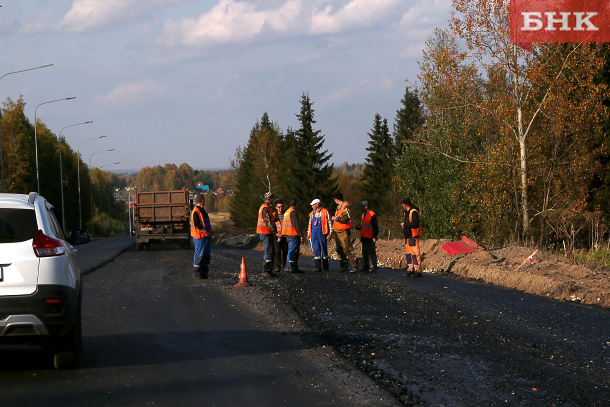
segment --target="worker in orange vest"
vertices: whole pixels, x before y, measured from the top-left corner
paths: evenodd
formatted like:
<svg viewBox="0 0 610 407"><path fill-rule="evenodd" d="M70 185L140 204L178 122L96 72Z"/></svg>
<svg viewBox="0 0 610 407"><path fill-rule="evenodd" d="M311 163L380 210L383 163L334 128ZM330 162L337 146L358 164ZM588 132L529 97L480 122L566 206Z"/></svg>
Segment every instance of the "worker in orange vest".
<svg viewBox="0 0 610 407"><path fill-rule="evenodd" d="M288 251L286 272L292 274L298 274L303 273L298 266L298 261L300 253L300 246L302 239L302 233L300 223L300 219L296 210L297 206L297 202L294 198L289 201L290 208L285 212L282 224L282 235L287 237L288 245Z"/></svg>
<svg viewBox="0 0 610 407"><path fill-rule="evenodd" d="M340 263L341 271L346 272L348 271L349 264L351 264L352 268L351 272L356 272L358 269L358 263L353 250L353 246L350 235L351 221L350 207L349 203L343 200L343 196L341 192L337 192L335 195L335 202L337 206L335 213L332 217L333 225L333 234L335 238L336 246L336 251L340 258Z"/></svg>
<svg viewBox="0 0 610 407"><path fill-rule="evenodd" d="M314 258L314 263L316 271L329 270L328 252L327 245L328 237L332 229L332 226L328 210L322 207L320 199L315 198L310 204L312 207L312 211L309 216L309 223L307 237L310 243Z"/></svg>
<svg viewBox="0 0 610 407"><path fill-rule="evenodd" d="M360 226L359 225L362 246L363 266L361 271L366 272L368 271L376 273L377 269L376 242L378 238L378 226L377 215L370 209L368 201L362 201L360 206L363 210Z"/></svg>
<svg viewBox="0 0 610 407"><path fill-rule="evenodd" d="M404 210L404 220L401 224L405 238L405 245L407 264L407 272L403 275L406 277L421 277L421 257L419 243L422 232L421 222L419 214L419 210L412 202L409 198L405 198L401 203Z"/></svg>
<svg viewBox="0 0 610 407"><path fill-rule="evenodd" d="M195 205L191 213L190 220L190 232L193 239L195 250L193 268L193 274L194 278L207 279L209 271L209 266L211 259L211 246L210 237L212 232L210 220L208 213L204 208L205 204L205 199L203 195L197 194L195 198Z"/></svg>
<svg viewBox="0 0 610 407"><path fill-rule="evenodd" d="M277 235L274 241L275 247L275 257L274 261L275 267L274 272L280 272L281 270L285 270L287 258L288 248L288 243L286 237L282 233L282 224L285 212L284 202L281 200L276 200L275 205L276 212L274 214L277 231Z"/></svg>
<svg viewBox="0 0 610 407"><path fill-rule="evenodd" d="M264 246L264 262L262 272L262 277L274 277L273 271L275 252L275 246L274 241L277 230L275 222L275 218L271 207L274 196L270 191L264 194L264 203L259 207L256 232Z"/></svg>

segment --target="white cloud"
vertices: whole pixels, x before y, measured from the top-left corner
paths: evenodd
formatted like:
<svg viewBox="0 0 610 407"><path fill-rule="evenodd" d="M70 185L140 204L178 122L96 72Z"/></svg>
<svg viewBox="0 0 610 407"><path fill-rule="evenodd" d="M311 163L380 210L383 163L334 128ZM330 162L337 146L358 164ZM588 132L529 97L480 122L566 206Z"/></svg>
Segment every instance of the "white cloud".
<svg viewBox="0 0 610 407"><path fill-rule="evenodd" d="M402 15L399 25L405 29L403 30L413 31L420 27L424 26L427 27L435 24L443 26L447 23L447 16L452 9L452 5L451 0L425 0L407 9L409 10ZM435 13L429 11L434 9Z"/></svg>
<svg viewBox="0 0 610 407"><path fill-rule="evenodd" d="M25 19L21 21L18 30L19 34L25 35L29 35L43 33L48 32L50 27L52 26L52 13L47 12L45 13L40 13L32 16L32 18Z"/></svg>
<svg viewBox="0 0 610 407"><path fill-rule="evenodd" d="M179 43L189 46L204 45L211 43L221 43L247 40L261 32L265 22L265 13L256 11L254 5L242 2L235 2L231 0L222 0L213 9L197 18L186 18L177 23L173 22L166 23L165 28L164 41L168 45Z"/></svg>
<svg viewBox="0 0 610 407"><path fill-rule="evenodd" d="M328 5L322 10L315 9L312 16L310 32L314 34L324 34L337 33L346 30L361 27L367 27L373 25L379 17L386 15L391 8L401 0L351 0L349 3L335 11L332 6Z"/></svg>
<svg viewBox="0 0 610 407"><path fill-rule="evenodd" d="M400 0L352 0L348 2L344 0L334 0L342 5L335 7L328 5L328 1L320 0L288 0L279 7L272 9L262 9L263 2L250 2L235 0L221 0L211 10L195 18L187 18L177 21L168 21L158 42L164 45L171 46L179 45L195 47L238 42L248 42L264 35L294 35L305 34L314 35L336 33L350 29L373 26L381 17L389 15L394 6L400 3Z"/></svg>
<svg viewBox="0 0 610 407"><path fill-rule="evenodd" d="M115 20L125 18L125 15L130 13L137 2L133 0L106 0L102 1L92 0L74 0L71 8L56 28L74 32L81 32L102 27L110 24Z"/></svg>
<svg viewBox="0 0 610 407"><path fill-rule="evenodd" d="M321 105L330 105L343 102L347 99L358 98L362 98L363 95L382 90L387 90L393 88L394 83L389 77L383 77L379 78L373 78L365 79L356 83L347 85L336 89L325 95L320 102Z"/></svg>
<svg viewBox="0 0 610 407"><path fill-rule="evenodd" d="M136 82L127 82L123 83L108 93L98 96L95 100L100 103L109 104L123 105L143 100L149 97L163 93L165 91L165 87L153 80L149 79Z"/></svg>
<svg viewBox="0 0 610 407"><path fill-rule="evenodd" d="M416 42L410 44L405 48L401 52L400 56L405 59L418 59L422 57L425 46L425 42Z"/></svg>
<svg viewBox="0 0 610 407"><path fill-rule="evenodd" d="M61 30L76 32L82 32L107 27L119 22L129 21L135 17L144 15L164 5L169 5L182 2L184 0L74 0L71 8L56 27Z"/></svg>

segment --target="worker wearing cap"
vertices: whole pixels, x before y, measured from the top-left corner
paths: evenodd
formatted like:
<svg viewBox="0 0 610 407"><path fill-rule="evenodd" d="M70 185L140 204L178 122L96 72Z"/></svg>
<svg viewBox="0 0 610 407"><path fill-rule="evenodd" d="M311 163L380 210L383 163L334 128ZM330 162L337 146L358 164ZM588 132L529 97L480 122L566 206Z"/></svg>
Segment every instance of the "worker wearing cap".
<svg viewBox="0 0 610 407"><path fill-rule="evenodd" d="M401 224L405 238L405 245L407 264L407 272L403 275L406 277L421 277L421 259L419 243L420 238L422 235L422 228L418 209L409 198L405 198L401 203L404 210L404 220Z"/></svg>
<svg viewBox="0 0 610 407"><path fill-rule="evenodd" d="M360 233L362 246L363 266L361 271L366 272L368 271L373 272L377 272L377 266L376 243L378 236L378 223L376 214L370 209L368 201L362 201L360 206L363 210L360 226Z"/></svg>
<svg viewBox="0 0 610 407"><path fill-rule="evenodd" d="M274 215L271 207L274 195L270 191L264 194L264 202L259 209L256 232L264 246L264 262L262 272L262 277L274 277L273 271L275 253L274 240L277 232Z"/></svg>
<svg viewBox="0 0 610 407"><path fill-rule="evenodd" d="M350 264L353 266L351 272L356 272L358 268L358 263L353 250L353 247L350 235L351 223L350 207L349 203L343 200L343 196L341 192L337 192L335 195L335 202L337 206L335 213L332 217L333 225L333 233L336 243L336 251L340 258L340 263L341 271L347 272Z"/></svg>
<svg viewBox="0 0 610 407"><path fill-rule="evenodd" d="M205 199L203 195L197 194L195 198L195 205L191 213L190 220L190 232L193 239L195 250L193 268L193 278L208 279L209 267L211 257L211 246L210 237L212 232L210 220L208 213L204 208L205 204Z"/></svg>
<svg viewBox="0 0 610 407"><path fill-rule="evenodd" d="M286 272L290 274L300 274L304 272L299 269L298 262L300 254L300 246L302 239L302 233L300 223L300 218L297 212L297 201L294 199L290 199L289 204L290 208L285 212L282 224L282 235L286 236L288 244L287 265Z"/></svg>
<svg viewBox="0 0 610 407"><path fill-rule="evenodd" d="M327 243L332 227L328 210L322 207L320 199L315 198L310 204L312 207L312 211L309 216L309 223L307 237L310 243L314 258L315 269L319 272L323 269L328 272L329 268Z"/></svg>

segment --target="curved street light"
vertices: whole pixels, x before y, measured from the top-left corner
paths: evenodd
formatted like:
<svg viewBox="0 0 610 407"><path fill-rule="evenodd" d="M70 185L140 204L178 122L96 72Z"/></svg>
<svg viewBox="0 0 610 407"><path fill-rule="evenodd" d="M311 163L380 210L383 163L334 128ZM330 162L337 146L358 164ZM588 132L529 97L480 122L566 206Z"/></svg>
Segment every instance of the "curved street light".
<svg viewBox="0 0 610 407"><path fill-rule="evenodd" d="M114 149L107 149L109 150L104 150L92 153L89 158L89 164L90 184L90 195L91 223L91 236L93 236L93 230L94 232L93 225L94 225L93 218L93 213L92 192L92 177L91 158L92 156L101 153L107 152L114 151Z"/></svg>
<svg viewBox="0 0 610 407"><path fill-rule="evenodd" d="M3 159L1 137L1 125L0 127L0 168L1 188L1 192L5 192L4 180L3 163ZM10 75L24 72L34 70L49 67L54 65L52 64L49 64L41 66L12 72L11 72L4 74L0 76L0 80L6 76Z"/></svg>
<svg viewBox="0 0 610 407"><path fill-rule="evenodd" d="M103 215L101 207L102 203L101 195L101 183L99 186L99 197L100 205L99 203L100 221L100 235L103 236L103 219L102 217ZM97 168L100 170L105 167L116 165L120 164L120 162L117 162L113 163L100 166ZM110 228L112 228L111 224L110 209L111 206L109 204L109 208Z"/></svg>
<svg viewBox="0 0 610 407"><path fill-rule="evenodd" d="M37 192L40 193L39 167L38 158L37 132L37 109L41 106L45 104L47 104L55 102L71 100L77 98L75 97L67 97L69 98L65 98L53 100L41 103L35 108L35 118L34 122L35 134L35 148L36 166L37 188Z"/></svg>
<svg viewBox="0 0 610 407"><path fill-rule="evenodd" d="M60 171L60 188L61 194L62 216L62 223L64 234L66 230L65 223L65 208L64 204L63 181L63 175L62 152L62 146L61 135L64 129L70 127L87 124L93 123L93 121L85 121L87 122L82 122L65 126L60 130L58 138L59 142L59 149Z"/></svg>
<svg viewBox="0 0 610 407"><path fill-rule="evenodd" d="M80 171L80 144L86 141L88 141L96 139L106 138L108 136L100 136L96 137L90 138L83 140L82 140L78 143L77 150L77 174L78 186L79 208L79 230L83 230L82 223L82 219L81 198L81 194Z"/></svg>

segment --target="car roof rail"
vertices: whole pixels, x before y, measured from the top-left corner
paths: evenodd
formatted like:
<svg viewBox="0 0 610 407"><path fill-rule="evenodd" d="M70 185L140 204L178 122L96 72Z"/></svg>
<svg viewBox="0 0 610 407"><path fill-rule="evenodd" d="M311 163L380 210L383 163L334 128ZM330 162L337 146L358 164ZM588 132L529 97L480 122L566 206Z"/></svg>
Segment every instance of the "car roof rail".
<svg viewBox="0 0 610 407"><path fill-rule="evenodd" d="M36 192L30 192L28 196L28 202L33 204L35 199L40 196L40 194Z"/></svg>

